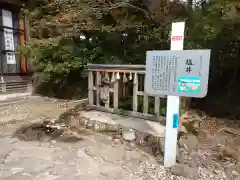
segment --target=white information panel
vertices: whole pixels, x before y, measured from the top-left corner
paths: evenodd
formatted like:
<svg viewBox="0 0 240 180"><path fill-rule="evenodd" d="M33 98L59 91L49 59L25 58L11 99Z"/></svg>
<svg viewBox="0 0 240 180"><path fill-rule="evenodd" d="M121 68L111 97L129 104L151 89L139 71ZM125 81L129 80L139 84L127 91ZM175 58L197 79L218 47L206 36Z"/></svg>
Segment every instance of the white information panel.
<svg viewBox="0 0 240 180"><path fill-rule="evenodd" d="M210 59L210 50L175 50L171 51L148 51L147 54L146 67L146 71L145 92L152 95L168 95L175 96L196 97L201 98L206 96L208 88L209 69Z"/></svg>

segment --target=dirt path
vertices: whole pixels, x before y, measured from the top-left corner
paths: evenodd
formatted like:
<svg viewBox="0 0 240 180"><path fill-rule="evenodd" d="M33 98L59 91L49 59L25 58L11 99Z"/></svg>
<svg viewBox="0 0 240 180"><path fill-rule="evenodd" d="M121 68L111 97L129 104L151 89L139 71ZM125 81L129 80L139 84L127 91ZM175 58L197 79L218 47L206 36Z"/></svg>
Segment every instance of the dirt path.
<svg viewBox="0 0 240 180"><path fill-rule="evenodd" d="M177 180L192 180L192 178L182 178L183 174L188 174L199 180L230 180L226 176L224 172L220 171L214 174L206 168L185 168L185 165L174 168L175 174L181 174L181 176L177 176L172 173L156 162L155 158L135 147L129 148L126 144L118 143L113 145L112 137L95 133L91 131L82 134L82 140L68 143L45 138L44 141L21 141L16 138L12 138L12 134L23 124L27 122L37 121L43 118L55 119L63 112L70 107L69 103L38 97L31 97L27 99L21 99L16 102L5 104L1 102L0 107L0 180L36 180L40 179L49 180L73 180L77 179L88 180L157 180L168 180L172 179ZM239 175L231 179L234 180L239 180Z"/></svg>
<svg viewBox="0 0 240 180"><path fill-rule="evenodd" d="M65 103L71 103L71 101L65 102L63 102L47 98L35 97L29 97L27 98L23 98L16 100L11 101L13 102L4 102L0 104L0 123L3 123L11 121L24 121L33 120L45 117L53 118L57 118L59 114L65 111L68 107Z"/></svg>
<svg viewBox="0 0 240 180"><path fill-rule="evenodd" d="M19 139L11 137L14 132L18 128L24 123L34 121L44 117L55 118L62 112L68 109L63 102L52 101L41 98L30 98L25 102L8 104L0 107L0 142L1 146L0 151L0 180L55 180L75 180L79 179L86 180L133 180L144 179L148 180L160 179L165 180L175 178L173 179L185 180L181 177L176 177L168 173L163 167L158 165L152 157L137 149L127 150L125 144L112 145L112 141L109 137L91 132L83 133L81 141L71 142L63 142L50 139L46 139L43 141L20 141Z"/></svg>

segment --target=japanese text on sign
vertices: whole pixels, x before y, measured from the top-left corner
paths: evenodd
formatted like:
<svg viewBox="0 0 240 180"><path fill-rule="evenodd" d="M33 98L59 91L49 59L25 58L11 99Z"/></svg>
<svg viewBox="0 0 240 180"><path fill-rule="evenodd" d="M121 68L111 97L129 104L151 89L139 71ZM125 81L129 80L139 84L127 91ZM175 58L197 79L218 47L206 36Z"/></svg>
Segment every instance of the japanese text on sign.
<svg viewBox="0 0 240 180"><path fill-rule="evenodd" d="M174 91L177 89L173 85L176 80L176 72L177 58L174 56L154 56L153 59L153 66L154 68L152 70L152 87L154 90L167 91Z"/></svg>
<svg viewBox="0 0 240 180"><path fill-rule="evenodd" d="M210 57L210 50L175 50L173 51L148 51L147 54L145 84L145 90L148 94L157 95L187 96L188 97L203 97L207 94L208 80L209 69Z"/></svg>
<svg viewBox="0 0 240 180"><path fill-rule="evenodd" d="M192 69L192 66L195 64L192 63L192 59L186 59L186 64L185 62L186 67L185 70L187 73L191 73Z"/></svg>

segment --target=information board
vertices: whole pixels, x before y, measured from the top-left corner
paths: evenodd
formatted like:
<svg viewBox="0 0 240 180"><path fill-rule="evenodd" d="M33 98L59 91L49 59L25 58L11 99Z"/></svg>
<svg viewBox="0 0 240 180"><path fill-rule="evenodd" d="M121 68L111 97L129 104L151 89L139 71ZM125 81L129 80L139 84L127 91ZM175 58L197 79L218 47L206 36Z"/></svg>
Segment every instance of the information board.
<svg viewBox="0 0 240 180"><path fill-rule="evenodd" d="M206 96L208 88L209 69L210 59L210 50L175 50L171 51L147 51L146 64L145 87L145 92L151 95L163 95L178 96L193 97L197 97L201 98Z"/></svg>
<svg viewBox="0 0 240 180"><path fill-rule="evenodd" d="M5 50L9 50L10 51L6 53L6 63L8 64L15 65L16 63L16 59L14 51L15 50L14 43L14 38L13 31L12 29L4 28L3 29L4 38L5 44L4 42L5 48ZM13 28L12 16L12 12L7 10L2 9L2 18L3 26L11 28Z"/></svg>

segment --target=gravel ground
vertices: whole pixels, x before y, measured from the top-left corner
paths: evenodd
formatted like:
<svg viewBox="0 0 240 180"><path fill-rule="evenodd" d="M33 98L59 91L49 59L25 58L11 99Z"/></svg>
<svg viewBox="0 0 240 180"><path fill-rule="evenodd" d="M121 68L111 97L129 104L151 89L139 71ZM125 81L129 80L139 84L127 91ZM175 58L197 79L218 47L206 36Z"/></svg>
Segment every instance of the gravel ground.
<svg viewBox="0 0 240 180"><path fill-rule="evenodd" d="M153 157L134 147L132 149L126 148L126 144L118 144L113 146L111 137L106 136L87 131L82 134L83 140L76 142L66 143L54 140L47 139L42 142L36 141L25 142L11 137L14 131L24 123L34 121L44 117L55 118L67 108L60 106L58 101L51 101L41 98L30 98L25 102L17 103L13 103L6 105L0 107L0 142L1 146L0 151L0 179L12 180L16 179L33 180L43 179L47 180L51 180L55 179L59 180L63 179L100 180L173 180L185 180L189 179L204 180L231 180L221 171L214 171L201 168L186 168L186 166L176 165L171 171L166 169L161 165L157 163ZM187 174L189 178L180 177L172 174L175 170L175 173L182 171L183 176ZM235 178L232 180L239 180L239 176Z"/></svg>

